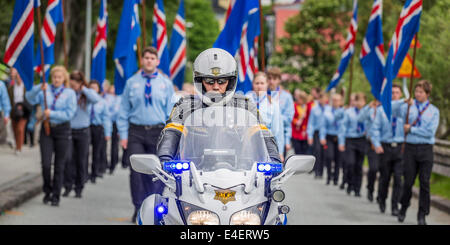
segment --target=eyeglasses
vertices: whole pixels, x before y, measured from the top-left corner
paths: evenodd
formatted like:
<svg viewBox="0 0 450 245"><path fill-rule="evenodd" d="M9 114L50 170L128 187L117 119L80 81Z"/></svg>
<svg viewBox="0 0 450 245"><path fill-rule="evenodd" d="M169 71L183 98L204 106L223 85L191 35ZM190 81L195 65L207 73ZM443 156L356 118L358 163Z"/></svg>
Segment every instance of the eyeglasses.
<svg viewBox="0 0 450 245"><path fill-rule="evenodd" d="M228 78L204 78L203 81L204 82L209 85L214 85L215 81L216 82L220 85L224 84L228 82Z"/></svg>

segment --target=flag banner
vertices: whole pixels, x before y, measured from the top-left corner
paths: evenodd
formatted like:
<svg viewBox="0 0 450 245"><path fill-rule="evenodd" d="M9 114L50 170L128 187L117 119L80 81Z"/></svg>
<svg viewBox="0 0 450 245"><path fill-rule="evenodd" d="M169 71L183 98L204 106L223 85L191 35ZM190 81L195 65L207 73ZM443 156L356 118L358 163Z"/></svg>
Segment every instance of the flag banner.
<svg viewBox="0 0 450 245"><path fill-rule="evenodd" d="M58 24L64 22L62 0L49 0L47 6L45 15L40 33L43 42L44 58L44 67L45 71L46 81L48 81L50 68L55 62L54 45L56 34L56 29ZM38 45L36 49L36 52L34 69L37 74L42 75L41 66L41 57L40 46Z"/></svg>
<svg viewBox="0 0 450 245"><path fill-rule="evenodd" d="M160 60L160 63L158 67L164 74L170 77L170 63L169 58L168 43L166 23L166 18L164 10L163 1L161 0L156 0L154 5L153 20L153 26L152 30L153 38L153 46L158 50L158 56Z"/></svg>
<svg viewBox="0 0 450 245"><path fill-rule="evenodd" d="M91 78L96 80L102 85L106 77L106 65L107 31L107 0L101 0L99 16L97 20L96 38L95 39L92 58Z"/></svg>
<svg viewBox="0 0 450 245"><path fill-rule="evenodd" d="M212 47L224 49L236 57L238 65L238 82L236 90L245 93L252 89L253 74L257 72L257 54L255 44L255 39L260 35L259 2L256 0L250 1L235 1L234 4L230 4L228 17L224 28Z"/></svg>
<svg viewBox="0 0 450 245"><path fill-rule="evenodd" d="M33 85L34 49L34 7L40 6L40 2L33 0L16 0L8 39L7 38L6 48L3 60L8 66L16 68L24 83L27 90L31 89Z"/></svg>
<svg viewBox="0 0 450 245"><path fill-rule="evenodd" d="M118 30L113 57L115 64L115 73L114 77L115 91L118 95L122 94L124 88L127 80L129 78L138 70L137 58L136 53L137 48L136 44L137 40L141 33L138 10L138 0L124 0L123 8Z"/></svg>
<svg viewBox="0 0 450 245"><path fill-rule="evenodd" d="M366 76L371 86L371 91L374 97L378 100L380 100L380 96L381 86L383 82L384 78L384 67L385 63L384 50L384 45L382 29L382 0L375 0L373 4L368 26L364 40L362 46L360 55L360 59L361 65Z"/></svg>
<svg viewBox="0 0 450 245"><path fill-rule="evenodd" d="M357 28L358 28L357 23L357 19L358 5L357 0L353 0L353 13L348 33L345 46L341 58L340 64L338 68L333 76L329 85L326 90L328 92L339 84L340 80L342 77L354 53L354 46L356 38Z"/></svg>
<svg viewBox="0 0 450 245"><path fill-rule="evenodd" d="M183 85L185 73L186 59L186 27L184 11L184 0L180 0L180 4L174 23L170 43L169 53L170 57L170 78L177 87L181 90Z"/></svg>
<svg viewBox="0 0 450 245"><path fill-rule="evenodd" d="M419 30L420 22L420 18L422 11L422 0L407 0L401 12L399 20L391 41L391 43L386 61L385 72L385 78L382 83L380 100L386 114L390 119L391 113L392 89L392 81L396 78L400 68L408 52L411 43L414 37Z"/></svg>

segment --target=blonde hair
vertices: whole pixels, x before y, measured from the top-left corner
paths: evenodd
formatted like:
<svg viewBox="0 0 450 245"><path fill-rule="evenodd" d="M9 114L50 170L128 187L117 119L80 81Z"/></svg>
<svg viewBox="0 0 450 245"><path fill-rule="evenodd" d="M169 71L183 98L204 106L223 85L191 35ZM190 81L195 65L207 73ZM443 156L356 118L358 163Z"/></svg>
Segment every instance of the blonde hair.
<svg viewBox="0 0 450 245"><path fill-rule="evenodd" d="M67 70L64 66L58 65L56 66L54 66L51 70L50 74L52 77L54 73L57 72L62 72L64 77L64 81L63 83L65 87L68 87L69 85L69 74Z"/></svg>
<svg viewBox="0 0 450 245"><path fill-rule="evenodd" d="M258 72L254 75L253 81L255 81L257 77L261 76L265 78L266 78L267 81L267 74L264 72L260 72L262 71Z"/></svg>

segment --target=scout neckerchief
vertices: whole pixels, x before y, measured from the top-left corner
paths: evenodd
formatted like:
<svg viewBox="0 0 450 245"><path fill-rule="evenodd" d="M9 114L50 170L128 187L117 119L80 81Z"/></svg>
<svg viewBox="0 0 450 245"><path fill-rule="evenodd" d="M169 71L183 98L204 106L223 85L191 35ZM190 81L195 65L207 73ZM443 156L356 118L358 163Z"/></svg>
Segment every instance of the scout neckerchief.
<svg viewBox="0 0 450 245"><path fill-rule="evenodd" d="M95 117L94 104L91 105L90 119L91 125L93 122Z"/></svg>
<svg viewBox="0 0 450 245"><path fill-rule="evenodd" d="M357 131L358 135L359 133L363 133L364 131L364 123L358 121L357 126ZM355 110L356 115L358 115L360 111L357 107L354 108Z"/></svg>
<svg viewBox="0 0 450 245"><path fill-rule="evenodd" d="M428 100L427 102L422 110L421 111L419 105L416 100L416 106L418 113L417 119L413 122L412 126L415 126L417 123L417 126L420 126L421 124L421 117L425 111L426 111L430 104L430 103Z"/></svg>
<svg viewBox="0 0 450 245"><path fill-rule="evenodd" d="M335 113L336 111L337 110L333 107L332 106L333 121L333 125L336 131L338 128L338 126Z"/></svg>
<svg viewBox="0 0 450 245"><path fill-rule="evenodd" d="M145 90L145 98L144 98L146 105L147 106L152 104L151 92L152 92L151 84L151 80L157 77L158 73L157 71L152 74L148 74L143 71L141 73L142 77L146 79Z"/></svg>
<svg viewBox="0 0 450 245"><path fill-rule="evenodd" d="M51 110L55 110L55 108L56 102L64 90L65 88L63 84L60 88L56 88L52 85L51 84L51 89L53 96L54 94L54 99L52 104L51 106ZM58 91L56 90L61 89Z"/></svg>

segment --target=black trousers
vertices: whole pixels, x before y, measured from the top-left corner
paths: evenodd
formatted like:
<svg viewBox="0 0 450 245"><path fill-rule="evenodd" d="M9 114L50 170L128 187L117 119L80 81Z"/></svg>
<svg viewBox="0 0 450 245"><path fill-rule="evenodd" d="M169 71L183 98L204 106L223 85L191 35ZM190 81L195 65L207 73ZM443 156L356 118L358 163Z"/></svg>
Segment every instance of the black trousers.
<svg viewBox="0 0 450 245"><path fill-rule="evenodd" d="M43 181L43 190L46 195L51 193L59 198L63 182L65 165L67 161L68 156L71 138L71 132L70 123L68 122L51 127L51 133L47 136L45 133L45 129L43 125L40 134L40 139L39 141L41 154L41 158ZM53 156L54 154L53 175L52 177L52 162Z"/></svg>
<svg viewBox="0 0 450 245"><path fill-rule="evenodd" d="M99 171L102 175L103 174L105 173L107 168L109 168L107 158L106 147L107 149L107 142L104 135L101 141L100 150L100 162Z"/></svg>
<svg viewBox="0 0 450 245"><path fill-rule="evenodd" d="M402 208L406 208L410 206L410 201L412 194L412 190L417 174L419 177L420 188L419 197L419 206L418 215L428 215L430 210L430 180L433 163L433 145L427 144L407 144L405 145L404 160L404 186L401 200Z"/></svg>
<svg viewBox="0 0 450 245"><path fill-rule="evenodd" d="M115 122L113 124L113 129L111 139L110 159L110 163L109 168L112 173L114 171L119 159L119 139L117 126Z"/></svg>
<svg viewBox="0 0 450 245"><path fill-rule="evenodd" d="M90 128L91 134L92 154L91 175L90 173L91 178L94 178L100 176L101 172L102 160L102 149L104 141L105 136L104 135L104 131L103 126L99 125L91 125Z"/></svg>
<svg viewBox="0 0 450 245"><path fill-rule="evenodd" d="M315 156L316 160L314 167L315 176L320 176L320 178L323 174L323 170L324 166L323 161L323 148L321 144L320 143L319 135L319 131L315 131L314 135L314 139L312 147L312 151L314 156Z"/></svg>
<svg viewBox="0 0 450 245"><path fill-rule="evenodd" d="M327 179L332 180L336 183L338 182L339 177L339 173L341 162L341 155L338 149L338 137L333 135L327 135L326 137L327 143L326 147L324 150L325 165L327 169ZM333 161L334 163L334 168L332 165Z"/></svg>
<svg viewBox="0 0 450 245"><path fill-rule="evenodd" d="M300 140L292 138L292 143L294 148L295 154L299 155L297 154L303 155L307 154L308 150L308 145L307 140Z"/></svg>
<svg viewBox="0 0 450 245"><path fill-rule="evenodd" d="M390 144L386 143L382 143L384 153L379 155L380 157L380 166L379 164L380 175L378 189L378 197L380 202L384 203L387 198L391 176L393 177L393 188L391 198L391 208L398 208L398 204L400 200L402 189L403 158L403 154L401 152L402 144L398 144L398 145L394 147Z"/></svg>
<svg viewBox="0 0 450 245"><path fill-rule="evenodd" d="M374 150L370 141L371 140L367 140L367 153L369 168L367 175L368 181L367 188L370 193L373 193L376 180L379 169L379 160L380 162L379 156Z"/></svg>
<svg viewBox="0 0 450 245"><path fill-rule="evenodd" d="M363 136L359 138L346 138L346 150L345 154L346 162L346 168L348 184L351 189L355 191L355 193L359 193L361 188L362 180L362 168L366 151L366 140Z"/></svg>
<svg viewBox="0 0 450 245"><path fill-rule="evenodd" d="M128 141L127 156L129 157L134 154L156 154L157 139L165 125L145 126L141 126L130 124L128 136ZM164 187L163 183L159 180L153 182L154 175L148 175L139 173L135 171L130 166L130 183L132 202L136 209L139 209L145 198L152 194L157 193L161 194Z"/></svg>
<svg viewBox="0 0 450 245"><path fill-rule="evenodd" d="M76 193L81 193L84 187L84 184L87 178L86 173L88 166L89 147L90 141L90 127L80 129L72 129L71 153L65 169L64 186L67 190L71 190L74 188Z"/></svg>

